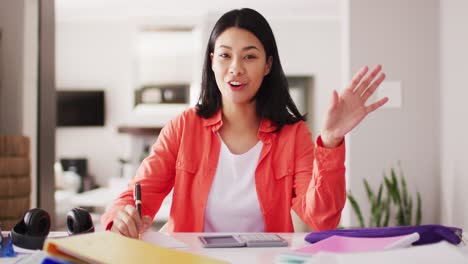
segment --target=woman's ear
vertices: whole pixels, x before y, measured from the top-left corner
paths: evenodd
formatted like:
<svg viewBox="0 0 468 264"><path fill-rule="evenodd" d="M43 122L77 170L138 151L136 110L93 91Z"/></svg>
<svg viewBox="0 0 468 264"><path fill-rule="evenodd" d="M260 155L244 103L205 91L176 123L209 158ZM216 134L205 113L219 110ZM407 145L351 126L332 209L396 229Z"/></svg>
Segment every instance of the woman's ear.
<svg viewBox="0 0 468 264"><path fill-rule="evenodd" d="M265 68L264 76L268 75L270 73L273 61L273 57L271 56L270 56L267 61Z"/></svg>

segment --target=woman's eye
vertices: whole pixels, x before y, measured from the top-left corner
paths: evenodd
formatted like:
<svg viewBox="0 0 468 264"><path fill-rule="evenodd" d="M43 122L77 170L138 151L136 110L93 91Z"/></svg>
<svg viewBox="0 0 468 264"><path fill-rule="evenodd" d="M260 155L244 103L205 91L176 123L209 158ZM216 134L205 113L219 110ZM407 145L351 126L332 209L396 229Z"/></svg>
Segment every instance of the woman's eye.
<svg viewBox="0 0 468 264"><path fill-rule="evenodd" d="M225 53L223 53L219 55L221 58L229 58L229 55Z"/></svg>
<svg viewBox="0 0 468 264"><path fill-rule="evenodd" d="M246 55L245 58L248 59L255 59L258 57L254 55Z"/></svg>

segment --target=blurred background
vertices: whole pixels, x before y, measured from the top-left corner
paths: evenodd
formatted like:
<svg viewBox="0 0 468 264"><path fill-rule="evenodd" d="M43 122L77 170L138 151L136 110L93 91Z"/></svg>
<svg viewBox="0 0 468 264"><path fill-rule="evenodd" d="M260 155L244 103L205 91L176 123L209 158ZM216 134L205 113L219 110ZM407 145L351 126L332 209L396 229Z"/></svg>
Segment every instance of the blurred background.
<svg viewBox="0 0 468 264"><path fill-rule="evenodd" d="M188 1L108 0L0 0L0 135L23 135L29 138L29 206L46 208L54 217L55 230L64 229L66 212L77 205L91 210L97 225L100 216L133 175L163 126L183 110L194 105L199 95L203 57L209 34L216 20L225 12L235 8L249 7L257 10L267 18L276 37L282 64L290 85L292 96L302 113L308 113L308 124L316 139L333 90L345 88L354 73L365 64L371 67L381 63L387 78L372 100L388 95L390 101L384 108L372 114L346 138L347 154L347 188L357 200L366 219L371 216L369 198L362 182L364 178L375 191L382 182L384 172L388 176L392 167L404 173L408 192L416 208L416 193L421 195L422 224L437 223L468 228L468 206L463 201L464 187L468 186L466 154L462 151L468 144L464 136L467 129L462 117L468 111L463 107L467 92L465 81L468 67L468 18L464 15L468 9L468 2L461 0L438 1L434 0L297 0L274 2L262 0L220 2L213 0ZM169 195L155 219L155 229L168 220L171 200ZM342 216L342 226L358 226L358 221L348 202ZM16 198L5 191L0 197L0 203L11 206ZM295 217L296 231L309 230ZM0 218L8 207L0 205ZM12 177L0 172L0 180Z"/></svg>

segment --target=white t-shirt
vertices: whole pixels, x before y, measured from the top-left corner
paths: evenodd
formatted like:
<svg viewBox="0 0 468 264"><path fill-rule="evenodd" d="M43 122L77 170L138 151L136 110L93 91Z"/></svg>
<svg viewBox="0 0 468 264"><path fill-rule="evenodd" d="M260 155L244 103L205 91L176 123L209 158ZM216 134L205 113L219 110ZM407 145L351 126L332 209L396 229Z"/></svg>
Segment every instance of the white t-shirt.
<svg viewBox="0 0 468 264"><path fill-rule="evenodd" d="M263 145L261 140L253 147L245 153L240 155L232 154L221 138L221 146L219 159L214 179L211 187L205 211L205 215L204 232L264 232L264 218L261 212L256 189L255 180L255 172Z"/></svg>

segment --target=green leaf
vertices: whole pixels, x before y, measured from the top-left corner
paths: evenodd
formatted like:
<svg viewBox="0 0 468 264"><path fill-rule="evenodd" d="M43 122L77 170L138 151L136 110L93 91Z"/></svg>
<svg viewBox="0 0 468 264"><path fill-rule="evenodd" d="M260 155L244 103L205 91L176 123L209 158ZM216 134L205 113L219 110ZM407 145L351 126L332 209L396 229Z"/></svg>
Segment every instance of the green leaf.
<svg viewBox="0 0 468 264"><path fill-rule="evenodd" d="M361 228L364 228L364 222L362 214L359 206L357 202L351 193L352 192L348 192L347 194L348 200L349 200L354 211L357 217Z"/></svg>
<svg viewBox="0 0 468 264"><path fill-rule="evenodd" d="M408 200L407 185L405 179L402 174L400 176L402 188L403 196L403 204L405 208L408 206Z"/></svg>
<svg viewBox="0 0 468 264"><path fill-rule="evenodd" d="M382 217L384 213L385 209L385 204L383 203L379 203L378 208L378 212L375 219L376 225L376 227L381 227L382 225Z"/></svg>
<svg viewBox="0 0 468 264"><path fill-rule="evenodd" d="M382 206L381 204L377 204L373 209L371 213L372 213L371 218L369 222L370 222L370 227L373 226L379 226L380 219L382 214Z"/></svg>
<svg viewBox="0 0 468 264"><path fill-rule="evenodd" d="M401 206L401 194L399 188L398 183L395 172L393 168L391 168L391 172L392 182L395 194L394 195L395 199L395 203L400 206Z"/></svg>
<svg viewBox="0 0 468 264"><path fill-rule="evenodd" d="M381 202L383 188L383 184L381 183L379 187L378 193L377 197L376 202L377 205L381 204L382 200Z"/></svg>
<svg viewBox="0 0 468 264"><path fill-rule="evenodd" d="M419 192L417 192L417 203L416 220L416 225L421 225L422 216L421 209L421 197Z"/></svg>
<svg viewBox="0 0 468 264"><path fill-rule="evenodd" d="M368 199L371 203L371 204L373 208L375 202L374 201L374 194L367 180L365 179L363 179L363 182L365 186L368 198Z"/></svg>
<svg viewBox="0 0 468 264"><path fill-rule="evenodd" d="M375 210L376 212L374 213L375 225L378 227L382 226L381 225L381 221L384 209L384 205L382 202L382 198L383 184L382 182L379 186L378 194L375 203Z"/></svg>
<svg viewBox="0 0 468 264"><path fill-rule="evenodd" d="M377 210L375 198L374 193L371 188L367 180L364 177L363 181L366 191L368 200L370 204L370 208L371 212L368 224L369 227L375 226L375 215Z"/></svg>
<svg viewBox="0 0 468 264"><path fill-rule="evenodd" d="M405 217L405 212L404 208L402 204L402 199L401 194L396 176L395 171L392 167L391 170L392 181L394 188L394 192L393 194L395 198L394 199L395 205L397 206L397 210L396 221L399 226L405 225L406 222Z"/></svg>
<svg viewBox="0 0 468 264"><path fill-rule="evenodd" d="M407 223L407 225L412 225L412 213L413 205L412 198L410 198L407 209L407 215L405 219Z"/></svg>
<svg viewBox="0 0 468 264"><path fill-rule="evenodd" d="M384 183L387 189L387 191L391 190L392 188L392 184L388 177L385 175L385 172L384 175Z"/></svg>
<svg viewBox="0 0 468 264"><path fill-rule="evenodd" d="M395 189L393 183L389 180L391 179L387 178L384 174L384 181L387 188L387 190L389 197L395 201L396 204L396 193L394 189Z"/></svg>
<svg viewBox="0 0 468 264"><path fill-rule="evenodd" d="M388 196L386 202L384 203L385 205L384 218L383 227L387 227L389 224L390 215L391 201L390 196Z"/></svg>
<svg viewBox="0 0 468 264"><path fill-rule="evenodd" d="M402 208L400 207L399 206L396 218L397 224L399 226L404 226L405 224L404 212Z"/></svg>

